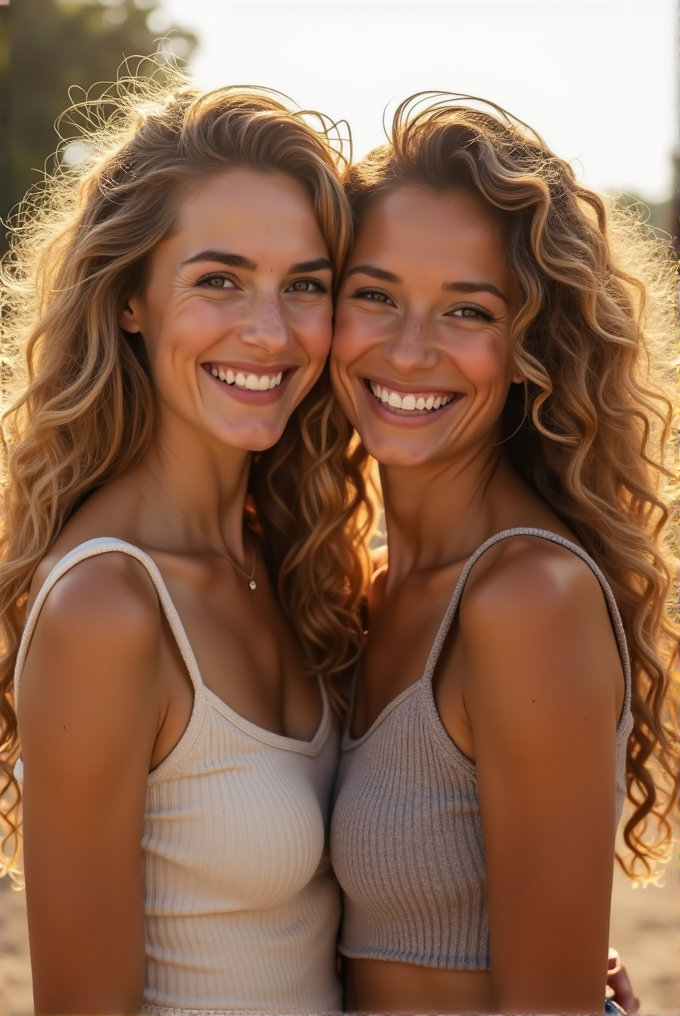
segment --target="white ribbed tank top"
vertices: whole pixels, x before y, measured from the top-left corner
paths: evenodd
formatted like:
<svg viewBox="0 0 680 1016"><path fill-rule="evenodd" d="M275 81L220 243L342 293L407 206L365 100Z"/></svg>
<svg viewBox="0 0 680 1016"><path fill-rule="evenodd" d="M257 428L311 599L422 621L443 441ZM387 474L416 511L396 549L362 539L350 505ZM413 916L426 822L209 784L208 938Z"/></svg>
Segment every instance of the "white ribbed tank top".
<svg viewBox="0 0 680 1016"><path fill-rule="evenodd" d="M204 685L189 641L157 566L141 549L116 539L98 538L76 547L55 566L41 589L28 618L17 658L14 689L17 710L21 674L36 622L49 591L67 571L86 558L113 551L134 557L148 570L194 686L194 704L188 725L178 744L148 778L142 848L143 852L146 971L143 1012L153 1014L250 1012L306 1014L339 1011L343 1001L336 971L336 938L340 915L339 891L330 867L327 845L330 800L340 744L322 683L323 717L314 738L307 743L270 732L242 718Z"/></svg>

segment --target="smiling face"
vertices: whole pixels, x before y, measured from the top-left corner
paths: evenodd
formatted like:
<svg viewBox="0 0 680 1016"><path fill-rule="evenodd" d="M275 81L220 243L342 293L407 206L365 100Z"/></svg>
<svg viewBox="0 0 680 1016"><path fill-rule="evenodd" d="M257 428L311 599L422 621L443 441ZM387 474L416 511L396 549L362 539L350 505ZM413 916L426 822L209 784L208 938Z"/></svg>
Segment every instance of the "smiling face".
<svg viewBox="0 0 680 1016"><path fill-rule="evenodd" d="M146 347L157 399L159 427L169 416L223 444L252 451L267 449L279 439L290 416L318 378L330 349L332 321L332 265L308 192L298 181L279 173L262 173L240 168L223 172L202 181L180 205L175 232L153 250L147 284L143 293L130 298L120 317L121 328L141 335Z"/></svg>
<svg viewBox="0 0 680 1016"><path fill-rule="evenodd" d="M506 264L501 225L482 201L466 191L456 190L441 194L404 186L376 200L366 212L346 267L338 301L331 363L334 387L343 409L357 429L368 451L382 464L407 466L445 460L467 449L486 446L500 440L500 420L510 383L523 381L513 357L512 321L520 305L518 286Z"/></svg>

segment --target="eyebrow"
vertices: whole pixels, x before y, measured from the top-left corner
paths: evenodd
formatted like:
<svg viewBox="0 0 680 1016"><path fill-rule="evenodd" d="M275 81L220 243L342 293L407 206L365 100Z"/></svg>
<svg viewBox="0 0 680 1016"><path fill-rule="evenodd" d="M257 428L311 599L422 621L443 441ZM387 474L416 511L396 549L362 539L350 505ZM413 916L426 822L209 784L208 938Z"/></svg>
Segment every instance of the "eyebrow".
<svg viewBox="0 0 680 1016"><path fill-rule="evenodd" d="M182 264L189 264L206 261L218 262L226 266L254 272L258 267L256 263L245 256L216 250L207 250L198 253L187 259ZM290 266L287 273L292 274L303 272L311 272L326 269L332 270L332 262L326 257L320 257L309 261L296 263Z"/></svg>
<svg viewBox="0 0 680 1016"><path fill-rule="evenodd" d="M324 269L328 269L332 271L333 266L330 260L326 257L321 257L305 262L301 262L291 265L288 271L290 275L303 272L312 272Z"/></svg>
<svg viewBox="0 0 680 1016"><path fill-rule="evenodd" d="M442 288L445 292L457 292L462 293L487 292L498 297L508 305L510 302L507 296L499 289L491 283L481 282L444 282Z"/></svg>
<svg viewBox="0 0 680 1016"><path fill-rule="evenodd" d="M369 264L358 265L349 270L346 274L346 278L356 274L364 274L379 280L391 282L397 284L402 284L402 279L393 273Z"/></svg>
<svg viewBox="0 0 680 1016"><path fill-rule="evenodd" d="M244 256L215 250L205 250L194 255L181 263L184 264L190 264L205 261L211 261L220 263L230 267L238 268L253 271L257 268L256 263Z"/></svg>
<svg viewBox="0 0 680 1016"><path fill-rule="evenodd" d="M488 292L502 299L508 305L510 301L503 292L491 283L481 282L444 282L441 288L446 292L472 293L477 292ZM346 278L356 274L364 274L379 280L400 284L404 281L396 274L369 264L354 266L346 274Z"/></svg>

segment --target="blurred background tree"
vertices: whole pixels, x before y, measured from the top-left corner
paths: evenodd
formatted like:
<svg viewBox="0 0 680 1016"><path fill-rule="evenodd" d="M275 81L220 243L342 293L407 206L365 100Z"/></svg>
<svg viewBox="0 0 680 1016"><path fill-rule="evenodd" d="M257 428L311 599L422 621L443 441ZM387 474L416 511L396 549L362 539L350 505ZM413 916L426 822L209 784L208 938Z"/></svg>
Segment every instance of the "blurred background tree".
<svg viewBox="0 0 680 1016"><path fill-rule="evenodd" d="M9 118L4 118L3 129L9 124L9 145L5 136L0 141L7 160L0 198L0 217L4 220L29 187L40 180L46 163L59 141L54 125L57 118L70 104L68 89L74 85L86 89L98 82L115 80L119 66L126 57L146 56L160 49L160 56L183 63L190 57L197 44L196 35L171 25L157 0L13 0L5 11L10 13L11 52ZM0 67L7 55L0 36ZM64 152L66 158L78 158L76 149ZM6 244L3 229L2 248Z"/></svg>

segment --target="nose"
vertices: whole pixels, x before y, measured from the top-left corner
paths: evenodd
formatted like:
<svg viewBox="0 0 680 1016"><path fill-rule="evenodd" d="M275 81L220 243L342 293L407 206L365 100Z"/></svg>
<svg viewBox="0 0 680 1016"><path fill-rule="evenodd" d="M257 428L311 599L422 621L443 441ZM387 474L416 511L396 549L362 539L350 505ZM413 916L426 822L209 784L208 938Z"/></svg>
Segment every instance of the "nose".
<svg viewBox="0 0 680 1016"><path fill-rule="evenodd" d="M422 369L429 368L436 364L437 356L436 350L430 342L425 321L418 315L413 314L407 318L384 346L384 355L393 368L403 375Z"/></svg>
<svg viewBox="0 0 680 1016"><path fill-rule="evenodd" d="M249 307L240 329L240 338L246 345L264 349L267 353L274 354L283 350L291 340L292 335L285 317L284 308L280 299L277 294L271 293L255 298Z"/></svg>

